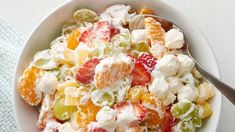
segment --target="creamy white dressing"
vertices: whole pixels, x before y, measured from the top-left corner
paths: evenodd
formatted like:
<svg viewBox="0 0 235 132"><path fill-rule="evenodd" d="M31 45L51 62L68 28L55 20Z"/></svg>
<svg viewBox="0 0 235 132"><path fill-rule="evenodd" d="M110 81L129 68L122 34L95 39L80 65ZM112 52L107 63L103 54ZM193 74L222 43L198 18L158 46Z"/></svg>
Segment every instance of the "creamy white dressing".
<svg viewBox="0 0 235 132"><path fill-rule="evenodd" d="M165 79L161 78L154 78L154 79L150 85L149 88L150 93L157 97L161 99L165 98L165 95L166 97L169 91L168 88L168 84Z"/></svg>
<svg viewBox="0 0 235 132"><path fill-rule="evenodd" d="M176 56L172 55L164 55L161 59L157 61L157 63L156 68L166 76L172 76L176 74L179 70L180 68L180 64Z"/></svg>
<svg viewBox="0 0 235 132"><path fill-rule="evenodd" d="M42 131L47 132L55 132L62 124L54 120L49 120L51 121L48 121L44 130ZM62 132L62 131L60 131L58 132ZM66 132L64 130L63 132Z"/></svg>
<svg viewBox="0 0 235 132"><path fill-rule="evenodd" d="M191 72L193 68L195 65L194 61L193 60L193 59L186 55L181 54L177 56L178 60L180 64L180 66L179 73L177 74L182 75L186 73Z"/></svg>
<svg viewBox="0 0 235 132"><path fill-rule="evenodd" d="M59 126L58 129L59 132L77 132L73 127L71 124L72 123L66 122L65 123Z"/></svg>
<svg viewBox="0 0 235 132"><path fill-rule="evenodd" d="M58 83L57 77L53 74L49 72L45 73L42 77L42 78L39 79L37 83L36 87L42 91L43 93L53 95L55 93Z"/></svg>
<svg viewBox="0 0 235 132"><path fill-rule="evenodd" d="M47 49L47 50L40 51L35 54L32 64L36 67L41 69L45 69L46 70L56 68L58 65L58 63L54 61L52 56L51 54L51 50Z"/></svg>
<svg viewBox="0 0 235 132"><path fill-rule="evenodd" d="M172 29L168 31L165 36L165 46L170 49L178 49L183 47L184 41L184 37L182 32L181 32L177 29Z"/></svg>
<svg viewBox="0 0 235 132"><path fill-rule="evenodd" d="M186 101L184 100L188 101L192 101L191 102L195 101L198 95L198 90L196 88L189 86L191 85L187 85L183 87L179 90L177 97L178 101Z"/></svg>
<svg viewBox="0 0 235 132"><path fill-rule="evenodd" d="M137 30L133 30L131 33L131 37L132 43L136 43L134 44L141 42L147 42L148 40L145 29L135 29Z"/></svg>
<svg viewBox="0 0 235 132"><path fill-rule="evenodd" d="M116 117L118 113L118 111L109 107L110 106L105 106L97 113L96 118L97 121L104 126L111 127L115 127L116 123Z"/></svg>
<svg viewBox="0 0 235 132"><path fill-rule="evenodd" d="M116 121L118 126L122 126L121 127L130 125L132 123L135 121L139 120L138 119L134 113L133 110L134 112L134 107L132 105L128 105L123 107L122 108L117 115L117 119Z"/></svg>
<svg viewBox="0 0 235 132"><path fill-rule="evenodd" d="M130 20L135 14L129 14L129 10L132 8L128 5L128 6L120 4L116 4L118 5L114 5L109 7L100 15L100 19L104 21L109 21L113 24L111 25L121 25L119 26L127 24Z"/></svg>
<svg viewBox="0 0 235 132"><path fill-rule="evenodd" d="M166 79L168 83L168 87L171 92L175 94L177 94L180 88L184 86L182 82L179 77L175 76L171 76L173 77L169 77Z"/></svg>

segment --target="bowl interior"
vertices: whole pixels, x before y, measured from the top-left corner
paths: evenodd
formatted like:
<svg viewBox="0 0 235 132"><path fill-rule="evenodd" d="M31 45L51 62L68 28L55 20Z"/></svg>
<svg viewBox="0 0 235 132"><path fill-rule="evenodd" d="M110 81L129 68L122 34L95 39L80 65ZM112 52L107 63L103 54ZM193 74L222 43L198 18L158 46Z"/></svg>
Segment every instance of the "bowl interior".
<svg viewBox="0 0 235 132"><path fill-rule="evenodd" d="M157 14L175 22L184 32L188 42L191 51L196 60L212 73L219 78L219 72L217 64L213 54L207 42L201 33L189 19L180 12L170 5L163 0L104 0L99 0L99 2L96 0L74 0L68 2L64 4L60 7L55 10L44 19L35 29L27 41L19 59L15 74L14 83L15 90L14 91L14 98L13 100L15 109L15 116L18 127L20 131L25 132L40 131L36 126L37 119L38 114L37 109L27 105L19 96L16 89L18 80L23 71L28 65L32 59L34 54L38 51L48 48L51 41L61 33L61 27L63 23L71 18L74 11L79 8L84 7L90 8L96 11L101 12L105 10L109 5L118 4L122 3L131 5L135 9L143 7L148 7L154 10ZM213 115L207 120L203 126L199 131L206 131L215 132L216 130L219 119L221 106L221 93L215 90L216 94L214 98L210 100L213 108Z"/></svg>

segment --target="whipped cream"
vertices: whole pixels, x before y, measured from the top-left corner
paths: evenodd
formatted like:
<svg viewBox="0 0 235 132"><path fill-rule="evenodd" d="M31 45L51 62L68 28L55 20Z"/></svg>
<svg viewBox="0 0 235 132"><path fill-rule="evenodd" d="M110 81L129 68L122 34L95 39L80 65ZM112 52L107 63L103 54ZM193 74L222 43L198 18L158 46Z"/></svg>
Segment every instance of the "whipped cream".
<svg viewBox="0 0 235 132"><path fill-rule="evenodd" d="M115 132L115 127L111 126L104 126L98 122L91 122L88 126L88 131L91 132L96 132L97 130L98 129L105 130L105 132L107 131L108 132Z"/></svg>
<svg viewBox="0 0 235 132"><path fill-rule="evenodd" d="M172 92L168 91L167 96L166 94L165 98L161 99L164 106L168 106L168 105L173 103L175 101L176 97Z"/></svg>
<svg viewBox="0 0 235 132"><path fill-rule="evenodd" d="M154 79L150 85L149 88L150 93L155 96L162 99L165 98L165 97L168 93L169 89L168 91L168 85L167 81L163 78L154 78Z"/></svg>
<svg viewBox="0 0 235 132"><path fill-rule="evenodd" d="M35 67L47 70L50 69L56 68L58 65L58 63L54 61L52 55L51 56L51 52L48 48L47 50L40 51L35 54L34 58L32 63Z"/></svg>
<svg viewBox="0 0 235 132"><path fill-rule="evenodd" d="M58 129L59 132L78 132L72 127L71 123L67 122L65 122L65 123L59 126Z"/></svg>
<svg viewBox="0 0 235 132"><path fill-rule="evenodd" d="M174 75L178 72L180 68L180 64L176 56L172 55L168 54L170 55L164 55L160 60L159 59L155 68L161 72L166 76L170 76Z"/></svg>
<svg viewBox="0 0 235 132"><path fill-rule="evenodd" d="M133 30L131 33L132 43L147 42L148 38L147 38L145 29L135 29L137 30Z"/></svg>
<svg viewBox="0 0 235 132"><path fill-rule="evenodd" d="M191 71L195 65L194 61L193 60L193 59L186 55L181 54L177 56L178 60L180 64L180 65L179 75L182 75L188 72L192 72Z"/></svg>
<svg viewBox="0 0 235 132"><path fill-rule="evenodd" d="M198 95L198 90L196 88L189 86L191 85L185 85L187 86L183 86L179 91L177 97L178 101L190 101L192 102L196 100Z"/></svg>
<svg viewBox="0 0 235 132"><path fill-rule="evenodd" d="M178 49L183 47L184 41L184 37L182 32L181 32L177 29L172 29L168 31L165 36L165 46L170 49Z"/></svg>
<svg viewBox="0 0 235 132"><path fill-rule="evenodd" d="M132 8L128 5L128 6L120 4L116 4L118 5L114 5L109 7L100 15L100 19L104 21L109 21L113 24L111 25L126 25L135 14L129 14L129 10Z"/></svg>
<svg viewBox="0 0 235 132"><path fill-rule="evenodd" d="M171 92L175 94L177 94L180 88L184 86L182 82L179 77L175 76L171 76L173 77L169 77L166 79L168 83L168 87Z"/></svg>
<svg viewBox="0 0 235 132"><path fill-rule="evenodd" d="M116 121L117 125L123 127L123 126L127 126L134 122L135 121L139 120L138 119L134 112L132 111L135 111L133 106L132 105L128 105L124 107L119 111L119 113L117 115L117 119Z"/></svg>
<svg viewBox="0 0 235 132"><path fill-rule="evenodd" d="M187 73L185 74L180 78L182 82L186 84L192 86L190 87L195 87L195 83L193 75L191 73Z"/></svg>
<svg viewBox="0 0 235 132"><path fill-rule="evenodd" d="M66 48L67 42L66 43L66 38L63 36L61 36L55 39L55 40L51 42L51 53L54 61L59 62L64 61L65 59L64 53Z"/></svg>
<svg viewBox="0 0 235 132"><path fill-rule="evenodd" d="M51 73L48 72L44 74L37 84L37 88L41 90L43 93L53 95L55 93L58 83L57 77L55 75Z"/></svg>
<svg viewBox="0 0 235 132"><path fill-rule="evenodd" d="M90 97L92 101L95 105L100 106L112 105L114 102L114 96L112 90L109 88L104 88L100 89L97 89L92 92ZM107 98L108 95L108 99L106 100L103 99L105 98L105 99ZM107 96L105 97L103 96Z"/></svg>
<svg viewBox="0 0 235 132"><path fill-rule="evenodd" d="M113 109L108 106L103 107L98 113L97 112L96 119L97 121L104 126L115 126L116 124L115 122L118 111Z"/></svg>
<svg viewBox="0 0 235 132"><path fill-rule="evenodd" d="M55 132L62 124L54 120L49 120L46 125L45 129L42 131L47 132ZM62 132L61 130L60 132ZM63 132L65 132L64 130ZM67 132L67 131L66 130L66 132Z"/></svg>

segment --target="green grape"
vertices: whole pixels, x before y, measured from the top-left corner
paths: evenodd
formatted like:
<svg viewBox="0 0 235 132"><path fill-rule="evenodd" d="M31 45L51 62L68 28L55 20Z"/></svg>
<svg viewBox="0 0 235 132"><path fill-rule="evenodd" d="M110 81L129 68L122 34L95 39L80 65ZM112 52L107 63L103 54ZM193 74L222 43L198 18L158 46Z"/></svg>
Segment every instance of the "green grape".
<svg viewBox="0 0 235 132"><path fill-rule="evenodd" d="M134 49L140 52L145 52L150 53L150 48L148 44L144 42L140 42L134 45Z"/></svg>
<svg viewBox="0 0 235 132"><path fill-rule="evenodd" d="M196 87L197 87L201 84L200 80L199 80L195 78L194 77L194 82Z"/></svg>
<svg viewBox="0 0 235 132"><path fill-rule="evenodd" d="M175 104L171 107L171 112L174 117L180 119L184 119L188 118L189 119L193 117L196 113L196 105L190 102L179 102Z"/></svg>
<svg viewBox="0 0 235 132"><path fill-rule="evenodd" d="M185 121L186 120L182 121L181 121L178 123L177 124L174 128L174 131L177 132L195 132L196 130L196 128L194 126L192 121L191 120Z"/></svg>
<svg viewBox="0 0 235 132"><path fill-rule="evenodd" d="M56 68L58 65L58 63L54 62L53 58L52 60L51 50L47 49L48 50L45 50L37 52L37 53L34 57L34 59L32 63L34 66L40 69L48 70Z"/></svg>
<svg viewBox="0 0 235 132"><path fill-rule="evenodd" d="M93 11L89 9L87 9L83 8L85 9L80 9L75 12L74 13L73 17L75 21L80 23L87 22L94 22L98 21L99 17L96 12Z"/></svg>
<svg viewBox="0 0 235 132"><path fill-rule="evenodd" d="M53 112L56 118L63 121L63 120L67 120L69 119L71 114L76 107L70 106L65 106L64 103L65 100L63 96L62 98L61 98L57 100L56 101L53 108Z"/></svg>
<svg viewBox="0 0 235 132"><path fill-rule="evenodd" d="M105 92L101 98L98 102L98 103L102 104L103 102L107 102L107 105L112 105L113 99L113 98L109 93Z"/></svg>
<svg viewBox="0 0 235 132"><path fill-rule="evenodd" d="M91 45L90 57L96 57L103 56L105 53L106 48L108 47L109 43L101 42L94 42L92 46Z"/></svg>
<svg viewBox="0 0 235 132"><path fill-rule="evenodd" d="M93 91L92 91L91 95L91 99L94 104L98 106L104 106L108 105L111 106L114 102L114 96L112 92L113 91L109 91L101 89L97 89Z"/></svg>
<svg viewBox="0 0 235 132"><path fill-rule="evenodd" d="M78 23L73 20L68 20L70 21L65 22L62 27L62 34L65 35L69 34L74 30L82 24L80 23Z"/></svg>
<svg viewBox="0 0 235 132"><path fill-rule="evenodd" d="M202 119L196 116L195 115L192 119L192 120L194 127L199 128L201 127L202 123Z"/></svg>
<svg viewBox="0 0 235 132"><path fill-rule="evenodd" d="M130 35L131 34L124 33L120 33L122 34L118 34L113 37L112 37L111 41L115 47L122 50L122 51L126 51L130 49L131 42Z"/></svg>

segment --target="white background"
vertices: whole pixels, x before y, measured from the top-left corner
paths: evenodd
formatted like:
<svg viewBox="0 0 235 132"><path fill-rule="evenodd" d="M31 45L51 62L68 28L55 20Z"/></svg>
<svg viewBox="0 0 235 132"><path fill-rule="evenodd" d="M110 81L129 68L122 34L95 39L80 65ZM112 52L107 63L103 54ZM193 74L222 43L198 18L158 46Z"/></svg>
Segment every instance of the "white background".
<svg viewBox="0 0 235 132"><path fill-rule="evenodd" d="M235 88L235 7L235 0L172 0L165 0L174 5L194 20L195 24L199 27L208 40L214 52L218 62L220 69L223 81L229 84ZM64 2L66 0L0 0L0 15L7 19L17 30L25 34L25 35L29 35L32 30L36 25L42 18L56 7ZM222 112L218 128L218 132L235 132L235 108L227 99L223 99Z"/></svg>

